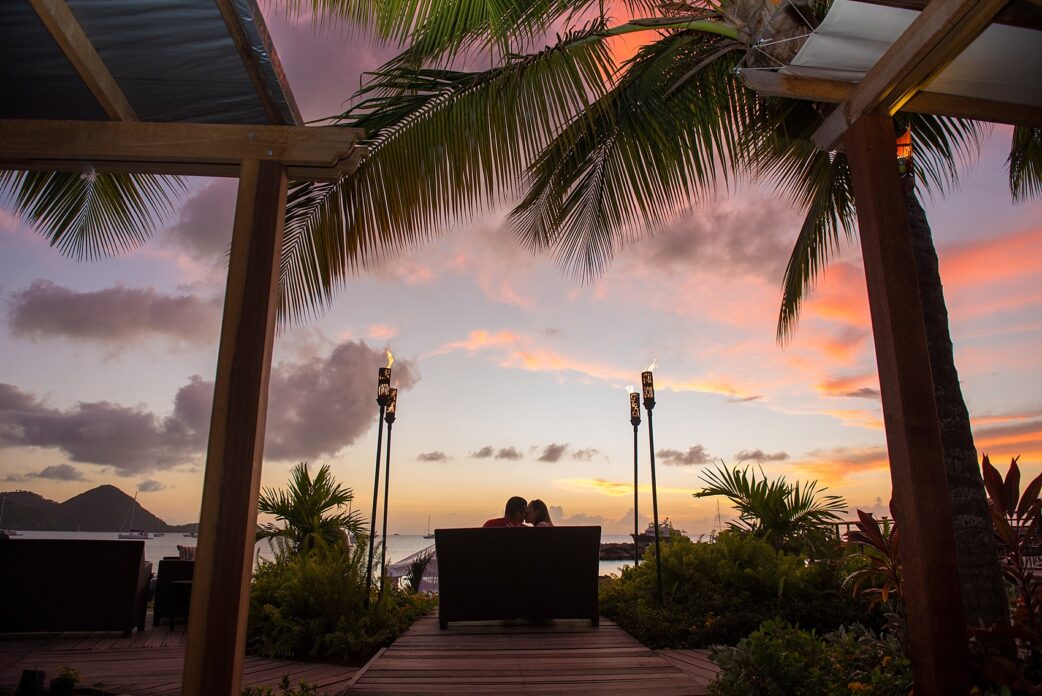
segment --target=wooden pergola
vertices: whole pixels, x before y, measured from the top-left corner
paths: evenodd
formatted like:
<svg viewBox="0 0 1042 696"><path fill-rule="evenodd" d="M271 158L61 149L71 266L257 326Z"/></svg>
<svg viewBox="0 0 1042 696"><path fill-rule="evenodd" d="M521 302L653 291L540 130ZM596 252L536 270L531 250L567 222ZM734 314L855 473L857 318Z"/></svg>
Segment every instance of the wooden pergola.
<svg viewBox="0 0 1042 696"><path fill-rule="evenodd" d="M351 171L360 154L357 129L303 127L254 0L177 0L180 5L194 9L216 6L265 118L256 122L212 117L138 120L140 109L109 65L102 44L111 40L80 25L76 9L92 5L88 0L18 0L3 7L28 5L99 107L100 118L68 117L57 99L43 114L13 117L8 103L0 109L0 169L139 172L239 177L239 183L206 467L183 689L183 694L239 694L271 358L287 179L334 179ZM745 83L762 94L839 104L814 136L821 148L845 148L853 172L895 501L900 514L910 637L918 694L959 694L968 691L967 647L932 380L903 195L894 161L893 114L901 109L1042 127L1042 107L1015 101L931 92L931 81L992 22L1012 22L1036 31L1042 28L1037 0L870 0L876 4L923 11L857 83L747 71ZM145 10L147 0L127 0Z"/></svg>
<svg viewBox="0 0 1042 696"><path fill-rule="evenodd" d="M838 104L814 134L814 142L824 150L844 149L850 165L856 194L858 223L866 276L894 498L901 529L901 558L904 570L908 631L918 695L966 694L969 688L967 635L958 581L953 530L925 330L903 193L895 160L895 132L891 116L902 110L1042 128L1042 105L1024 99L1024 94L1009 93L1001 98L939 92L931 84L993 23L1019 27L1034 32L1042 60L1042 6L1035 0L864 0L868 4L921 12L857 82L756 71L743 71L745 84L761 94ZM1034 91L1040 85L1025 85L1025 91Z"/></svg>
<svg viewBox="0 0 1042 696"><path fill-rule="evenodd" d="M255 0L126 0L112 11L112 4L78 0L15 0L0 5L0 54L5 71L0 73L0 169L87 172L122 172L231 177L239 179L208 447L182 693L239 695L251 575L288 178L331 181L351 172L362 152L357 128L304 127ZM163 68L142 76L142 65ZM223 65L233 76L214 71ZM137 23L128 36L127 23Z"/></svg>

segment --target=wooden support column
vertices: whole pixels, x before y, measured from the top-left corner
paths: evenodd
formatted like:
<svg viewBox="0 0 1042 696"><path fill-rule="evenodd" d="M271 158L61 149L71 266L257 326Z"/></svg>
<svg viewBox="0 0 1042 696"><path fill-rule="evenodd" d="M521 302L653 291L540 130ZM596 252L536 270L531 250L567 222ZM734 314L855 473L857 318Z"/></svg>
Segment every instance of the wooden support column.
<svg viewBox="0 0 1042 696"><path fill-rule="evenodd" d="M897 523L899 527L909 639L917 694L924 696L957 696L968 692L967 638L957 571L952 523L925 331L904 200L897 169L894 128L890 116L876 112L858 118L844 136L853 179L875 345Z"/></svg>
<svg viewBox="0 0 1042 696"><path fill-rule="evenodd" d="M254 546L265 424L287 186L287 178L282 164L246 159L241 166L204 483L196 564L194 574L182 690L184 696L212 695L239 696Z"/></svg>

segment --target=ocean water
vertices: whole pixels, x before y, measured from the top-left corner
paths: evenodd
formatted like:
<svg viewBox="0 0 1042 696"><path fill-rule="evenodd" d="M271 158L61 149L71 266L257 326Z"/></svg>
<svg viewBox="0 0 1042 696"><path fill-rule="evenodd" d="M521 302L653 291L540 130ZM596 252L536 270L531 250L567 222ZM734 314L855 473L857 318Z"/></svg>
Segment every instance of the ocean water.
<svg viewBox="0 0 1042 696"><path fill-rule="evenodd" d="M153 572L157 569L159 560L167 556L178 556L177 545L194 546L199 542L196 538L187 537L180 533L167 533L163 536L145 540L145 558L153 563ZM387 563L391 564L421 550L433 546L434 539L425 539L420 535L391 535L387 540ZM46 531L24 531L21 538L60 539L118 539L118 532L68 532ZM632 565L632 562L618 561L600 561L599 575L618 574L623 565ZM267 541L259 541L255 546L255 558L270 559L271 553ZM601 539L602 543L631 541L630 537L623 535L603 535Z"/></svg>

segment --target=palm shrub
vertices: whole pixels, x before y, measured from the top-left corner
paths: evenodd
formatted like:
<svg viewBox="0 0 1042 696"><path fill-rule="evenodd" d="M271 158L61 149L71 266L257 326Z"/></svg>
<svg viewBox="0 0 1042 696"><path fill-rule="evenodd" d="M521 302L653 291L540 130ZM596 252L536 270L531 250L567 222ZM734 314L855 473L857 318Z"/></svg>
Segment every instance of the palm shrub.
<svg viewBox="0 0 1042 696"><path fill-rule="evenodd" d="M782 552L764 540L732 529L719 534L715 543L697 543L678 537L662 548L663 603L655 601L656 558L650 549L640 567L624 567L621 577L604 582L599 593L602 611L642 642L653 647L702 647L719 643L734 643L751 632L767 619L781 617L805 627L827 631L862 616L865 606L842 589L843 570L838 563L809 563L805 556Z"/></svg>
<svg viewBox="0 0 1042 696"><path fill-rule="evenodd" d="M831 537L831 525L840 520L837 513L846 511L847 504L841 496L823 494L828 488L818 488L816 481L790 484L783 476L771 481L761 471L759 476L748 468L720 466L703 472L700 476L707 486L692 495L697 498L722 496L728 499L739 514L738 520L729 524L732 528L744 531L763 539L778 549L808 548L812 551L821 547L826 538Z"/></svg>
<svg viewBox="0 0 1042 696"><path fill-rule="evenodd" d="M278 490L267 488L263 490L258 503L258 512L274 515L281 526L271 523L262 524L257 533L257 539L287 539L295 552L308 551L320 546L333 546L344 542L346 534L360 535L364 531L358 513L340 511L353 500L353 491L336 482L328 465L322 465L313 479L306 462L301 462L293 468L288 488Z"/></svg>

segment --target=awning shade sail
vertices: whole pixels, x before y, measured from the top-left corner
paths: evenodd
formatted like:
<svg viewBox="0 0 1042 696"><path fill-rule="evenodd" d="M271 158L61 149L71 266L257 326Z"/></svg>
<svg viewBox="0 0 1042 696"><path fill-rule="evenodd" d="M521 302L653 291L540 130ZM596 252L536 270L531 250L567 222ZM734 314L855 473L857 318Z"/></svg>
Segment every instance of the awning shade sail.
<svg viewBox="0 0 1042 696"><path fill-rule="evenodd" d="M1042 31L993 23L928 85L930 92L1036 106L1042 106ZM826 18L807 40L790 65L781 69L782 74L855 82L859 81L918 15L917 11L848 0L835 0Z"/></svg>
<svg viewBox="0 0 1042 696"><path fill-rule="evenodd" d="M229 0L225 3L242 43L237 45L228 23L215 0L66 0L67 6L140 120L152 122L175 122L302 125L254 0ZM39 119L104 120L108 117L27 0L5 0L0 3L0 87L4 95L0 103L0 118ZM254 63L257 78L252 80L247 61ZM266 110L264 99L274 106Z"/></svg>

